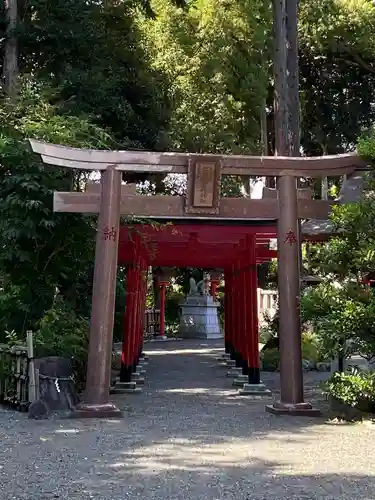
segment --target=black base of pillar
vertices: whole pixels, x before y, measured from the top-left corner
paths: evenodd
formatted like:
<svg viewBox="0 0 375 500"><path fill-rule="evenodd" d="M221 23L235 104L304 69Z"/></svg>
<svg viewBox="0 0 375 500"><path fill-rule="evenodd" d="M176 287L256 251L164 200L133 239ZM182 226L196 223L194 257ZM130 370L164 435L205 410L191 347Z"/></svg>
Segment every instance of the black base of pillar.
<svg viewBox="0 0 375 500"><path fill-rule="evenodd" d="M248 378L248 383L251 384L260 384L260 368L258 367L248 367L248 374L247 372Z"/></svg>
<svg viewBox="0 0 375 500"><path fill-rule="evenodd" d="M239 354L237 351L235 360L236 362L236 367L241 368L242 368L243 364L243 359L240 353Z"/></svg>
<svg viewBox="0 0 375 500"><path fill-rule="evenodd" d="M233 361L234 360L236 356L236 352L233 345L230 344L230 357Z"/></svg>
<svg viewBox="0 0 375 500"><path fill-rule="evenodd" d="M249 371L249 369L248 364L246 360L243 360L242 365L242 374L244 375L248 375Z"/></svg>
<svg viewBox="0 0 375 500"><path fill-rule="evenodd" d="M125 364L121 364L120 373L120 382L131 382L132 378L132 372L133 374L132 367L130 366L126 366Z"/></svg>
<svg viewBox="0 0 375 500"><path fill-rule="evenodd" d="M225 344L225 352L226 354L230 354L231 352L231 348L230 343L226 341Z"/></svg>
<svg viewBox="0 0 375 500"><path fill-rule="evenodd" d="M132 373L135 373L137 368L137 363L135 360L131 368L132 369Z"/></svg>

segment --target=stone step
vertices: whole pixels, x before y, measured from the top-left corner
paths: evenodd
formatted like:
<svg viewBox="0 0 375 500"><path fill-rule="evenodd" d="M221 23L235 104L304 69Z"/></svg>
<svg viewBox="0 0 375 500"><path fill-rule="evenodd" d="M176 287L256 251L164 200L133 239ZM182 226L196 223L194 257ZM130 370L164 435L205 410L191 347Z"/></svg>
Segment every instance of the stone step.
<svg viewBox="0 0 375 500"><path fill-rule="evenodd" d="M138 385L134 382L116 382L115 386L112 387L110 391L111 394L121 394L130 393L134 394L141 393L142 389L136 386Z"/></svg>
<svg viewBox="0 0 375 500"><path fill-rule="evenodd" d="M137 384L143 385L145 382L145 378L141 377L134 376L136 375L134 374L133 373L132 380Z"/></svg>
<svg viewBox="0 0 375 500"><path fill-rule="evenodd" d="M241 395L245 395L254 396L260 398L268 397L272 397L272 394L270 390L262 383L258 384L254 384L244 383L243 388L239 390L239 394Z"/></svg>
<svg viewBox="0 0 375 500"><path fill-rule="evenodd" d="M240 387L243 388L243 385L246 383L248 383L248 376L245 375L241 375L239 376L233 380L232 385L236 387Z"/></svg>
<svg viewBox="0 0 375 500"><path fill-rule="evenodd" d="M242 368L237 367L233 367L227 372L226 376L229 378L236 378L241 375L243 374L242 369Z"/></svg>

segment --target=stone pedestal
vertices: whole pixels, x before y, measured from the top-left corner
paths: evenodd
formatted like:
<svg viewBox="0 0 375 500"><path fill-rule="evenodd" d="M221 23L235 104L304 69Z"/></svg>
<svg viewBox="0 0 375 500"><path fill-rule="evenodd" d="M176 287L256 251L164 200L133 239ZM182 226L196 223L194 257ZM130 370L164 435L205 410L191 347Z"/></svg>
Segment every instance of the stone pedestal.
<svg viewBox="0 0 375 500"><path fill-rule="evenodd" d="M199 295L195 296L188 296L181 304L180 335L182 338L189 339L218 339L223 337L223 334L220 329L218 318L218 311L219 303L213 300L212 296L208 295Z"/></svg>
<svg viewBox="0 0 375 500"><path fill-rule="evenodd" d="M37 379L38 395L38 399L30 404L29 411L29 418L34 419L48 418L53 412L61 415L74 410L76 405L79 404L79 400L72 377L73 373L71 360L65 358L54 356L39 358L35 359L34 363L35 369L39 375Z"/></svg>

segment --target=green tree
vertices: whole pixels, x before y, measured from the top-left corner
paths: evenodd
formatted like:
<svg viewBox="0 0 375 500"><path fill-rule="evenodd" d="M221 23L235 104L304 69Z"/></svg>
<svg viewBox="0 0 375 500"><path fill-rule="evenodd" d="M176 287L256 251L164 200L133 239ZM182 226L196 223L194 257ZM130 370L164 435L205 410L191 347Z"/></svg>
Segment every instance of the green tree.
<svg viewBox="0 0 375 500"><path fill-rule="evenodd" d="M267 93L267 60L264 56L270 23L270 9L262 2L253 0L249 3L242 0L218 3L211 0L200 0L189 2L187 8L180 8L168 0L156 0L151 4L156 14L156 19L141 19L140 25L143 32L146 46L153 59L153 67L167 76L169 83L169 94L172 106L170 127L169 131L172 147L176 149L197 152L254 152L259 150L261 104Z"/></svg>
<svg viewBox="0 0 375 500"><path fill-rule="evenodd" d="M370 127L375 119L373 102L375 97L375 67L374 63L375 53L375 8L371 0L320 0L313 2L303 0L300 5L299 39L300 45L300 74L302 105L302 147L308 155L334 154L353 149L363 129Z"/></svg>
<svg viewBox="0 0 375 500"><path fill-rule="evenodd" d="M86 279L93 256L95 231L92 219L72 214L54 214L52 204L54 190L70 190L73 184L79 184L82 179L66 170L52 167L45 168L40 159L32 153L25 138L32 137L52 142L74 146L99 147L111 142L110 135L86 120L58 115L55 108L47 104L41 88L28 82L23 89L17 103L12 104L5 100L0 107L0 155L1 159L0 182L0 229L2 236L2 244L0 248L0 272L3 282L0 309L0 331L15 329L20 332L33 327L46 310L51 308L58 288L76 306L78 300L75 286Z"/></svg>
<svg viewBox="0 0 375 500"><path fill-rule="evenodd" d="M332 356L341 355L348 356L353 353L359 353L369 360L375 356L375 295L366 282L366 277L375 273L375 171L372 165L365 180L363 197L361 201L335 207L332 218L337 236L326 243L315 248L313 260L315 271L320 273L323 281L316 289L307 289L301 302L304 320L312 321L325 349L326 353ZM375 157L375 135L360 140L358 146L360 152L372 164Z"/></svg>
<svg viewBox="0 0 375 500"><path fill-rule="evenodd" d="M22 74L33 74L39 81L43 80L57 90L54 96L54 103L61 113L78 116L87 115L100 126L109 129L119 145L151 149L164 147L163 129L168 119L168 108L163 89L163 78L151 68L140 43L138 30L134 20L137 1L107 2L103 5L94 1L31 0L25 3L20 28L20 58Z"/></svg>

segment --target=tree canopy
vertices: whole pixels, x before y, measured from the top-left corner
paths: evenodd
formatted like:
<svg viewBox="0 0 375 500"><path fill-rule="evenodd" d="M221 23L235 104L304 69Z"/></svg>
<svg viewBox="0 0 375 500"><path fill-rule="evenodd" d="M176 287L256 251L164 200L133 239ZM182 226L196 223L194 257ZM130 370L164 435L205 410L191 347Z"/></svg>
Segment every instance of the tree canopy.
<svg viewBox="0 0 375 500"><path fill-rule="evenodd" d="M18 0L18 18L15 32L9 31L3 3L0 18L0 72L4 72L9 54L5 49L11 36L16 36L19 89L15 99L2 93L0 104L0 225L2 236L0 251L0 337L7 330L33 328L54 303L57 289L72 309L85 316L89 315L95 228L95 219L74 215L57 215L52 213L52 191L83 187L85 179L82 173L72 176L60 169L45 169L38 158L30 152L26 138L31 137L79 147L147 149L260 154L266 114L269 152L273 152L272 10L269 3L258 0L185 0L123 0L102 2L95 0ZM368 152L373 143L367 132L374 124L375 80L375 9L371 0L301 0L300 5L299 40L300 50L301 132L303 153L309 155L341 152L353 149L362 135ZM333 241L328 251L339 266L338 248L364 269L374 261L369 236L360 243L359 236L354 240ZM145 188L163 192L181 192L182 187L154 175ZM233 177L223 188L224 194L239 195L242 181ZM358 207L347 207L334 217L347 218L355 229ZM366 230L372 226L371 206L362 205L359 214L368 213ZM145 176L127 176L129 181L143 181Z"/></svg>

